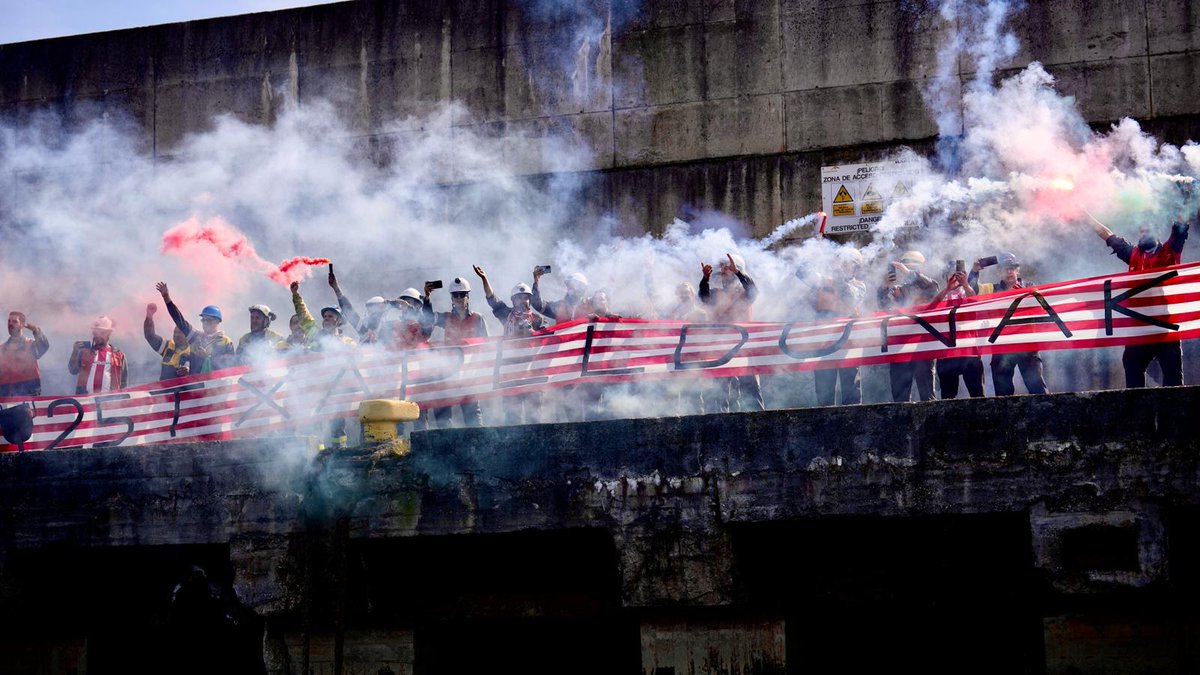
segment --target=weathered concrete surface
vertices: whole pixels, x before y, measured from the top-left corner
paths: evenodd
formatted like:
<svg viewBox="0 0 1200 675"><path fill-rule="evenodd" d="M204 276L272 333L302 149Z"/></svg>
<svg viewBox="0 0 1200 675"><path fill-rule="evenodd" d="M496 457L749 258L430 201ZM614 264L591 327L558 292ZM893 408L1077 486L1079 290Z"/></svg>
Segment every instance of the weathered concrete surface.
<svg viewBox="0 0 1200 675"><path fill-rule="evenodd" d="M1196 406L1200 388L1142 390L416 433L406 458L355 451L317 457L302 439L0 455L0 605L21 613L57 583L54 570L79 560L78 574L129 575L174 560L226 561L228 587L240 606L267 618L265 657L272 672L303 672L302 664L353 664L354 672L461 672L478 666L476 652L454 648L461 642L518 650L536 634L567 653L625 645L579 672L604 672L636 661L641 634L641 667L694 667L697 672L728 672L702 663L753 663L746 672L779 672L792 657L833 673L848 657L821 644L880 638L900 649L934 629L959 645L944 652L947 667L977 650L1012 646L991 672L1008 672L1031 662L1053 671L1107 672L1086 655L1096 630L1126 631L1132 622L1179 634L1177 639L1108 641L1118 670L1152 657L1185 670L1197 616L1184 607L1200 588L1200 542L1191 525L1200 508L1200 442L1186 413ZM79 651L75 632L47 642L61 659ZM875 668L884 651L854 655L855 668ZM880 625L860 623L861 606L880 612ZM72 603L75 579L53 597ZM0 612L0 623L19 625L24 616ZM438 665L420 665L423 646ZM77 631L98 630L79 618ZM0 664L11 650L0 640Z"/></svg>
<svg viewBox="0 0 1200 675"><path fill-rule="evenodd" d="M309 468L303 440L9 454L0 457L0 547L18 550L52 545L115 546L233 544L233 555L253 562L266 551L281 551L312 522L344 518L351 539L365 539L586 528L607 530L623 553L625 602L649 605L679 601L724 604L734 601L729 575L727 528L748 524L846 516L911 517L953 514L1114 512L1152 502L1170 508L1200 506L1200 440L1185 416L1200 396L1200 388L1176 388L766 412L762 413L439 431L414 434L411 456L328 455ZM669 560L646 560L665 531L678 538L678 555ZM694 563L716 574L682 574L679 586L654 574Z"/></svg>
<svg viewBox="0 0 1200 675"><path fill-rule="evenodd" d="M385 145L430 123L427 115L449 99L466 104L449 124L465 131L524 135L502 151L521 172L600 171L613 174L590 189L584 199L617 214L632 228L661 228L677 213L656 189L684 181L678 192L694 210L723 209L759 231L818 208L818 192L805 188L802 200L778 199L796 184L817 186L821 163L873 158L902 144L924 143L938 132L920 92L933 84L955 93L975 75L965 57L948 73L937 72L937 55L948 28L925 3L890 0L872 3L789 0L697 2L645 0L632 16L629 3L591 0L572 12L538 13L517 0L360 0L282 11L0 46L0 116L28 121L45 108L61 113L70 129L102 116L130 118L148 154L170 156L188 134L206 130L219 112L268 125L290 104L332 100L356 133ZM1039 59L1056 78L1060 92L1075 97L1087 121L1100 125L1130 115L1152 126L1159 120L1193 121L1200 112L1200 99L1192 95L1200 75L1200 19L1194 3L1172 0L1054 2L1036 0L1014 14L1011 23L1022 47L1006 73ZM734 201L704 186L715 169L772 165L753 196ZM553 135L592 149L566 163L543 143ZM447 165L442 181L470 180ZM958 107L957 93L946 104Z"/></svg>

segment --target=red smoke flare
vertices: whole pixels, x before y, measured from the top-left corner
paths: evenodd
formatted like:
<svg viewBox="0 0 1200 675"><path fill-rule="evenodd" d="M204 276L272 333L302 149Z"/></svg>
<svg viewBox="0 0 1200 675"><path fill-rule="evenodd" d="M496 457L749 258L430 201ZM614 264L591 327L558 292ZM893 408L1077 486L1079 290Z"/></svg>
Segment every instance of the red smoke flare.
<svg viewBox="0 0 1200 675"><path fill-rule="evenodd" d="M282 262L278 267L277 271L269 273L271 279L285 286L289 286L294 281L298 281L311 275L311 271L307 268L311 266L328 265L331 261L326 258L315 258L299 256Z"/></svg>
<svg viewBox="0 0 1200 675"><path fill-rule="evenodd" d="M296 257L276 265L260 257L245 235L219 217L215 217L203 222L194 216L164 232L161 251L186 256L199 250L215 251L225 258L247 265L285 287L312 276L311 266L328 264L330 260L323 258Z"/></svg>

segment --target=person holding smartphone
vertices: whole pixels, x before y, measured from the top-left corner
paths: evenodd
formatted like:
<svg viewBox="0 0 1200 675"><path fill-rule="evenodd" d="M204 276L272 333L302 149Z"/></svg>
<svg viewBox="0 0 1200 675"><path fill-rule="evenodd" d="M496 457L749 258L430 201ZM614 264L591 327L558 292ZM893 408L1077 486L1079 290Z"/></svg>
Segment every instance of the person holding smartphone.
<svg viewBox="0 0 1200 675"><path fill-rule="evenodd" d="M481 281L486 299L494 315L504 325L504 337L508 339L517 339L531 336L536 332L549 327L549 323L544 316L535 311L532 306L532 290L527 284L519 283L513 287L510 297L511 305L497 298L484 269L478 265L473 265L473 270ZM503 401L505 421L509 424L527 424L544 422L544 399L542 391L535 391L529 393L505 397Z"/></svg>
<svg viewBox="0 0 1200 675"><path fill-rule="evenodd" d="M589 283L585 275L579 272L572 273L565 281L566 295L558 301L546 302L542 299L539 286L540 278L551 270L550 266L536 266L533 271L533 279L531 305L534 310L561 323L583 318L593 313L593 307L587 294Z"/></svg>
<svg viewBox="0 0 1200 675"><path fill-rule="evenodd" d="M984 368L981 356L960 356L937 359L936 372L940 386L942 399L952 399L957 397L960 376L970 397L984 397ZM968 274L965 269L965 261L957 259L948 271L946 284L933 299L935 303L944 300L954 303L961 303L964 299L976 295L976 290L968 282Z"/></svg>
<svg viewBox="0 0 1200 675"><path fill-rule="evenodd" d="M831 269L813 274L814 286L810 288L815 319L823 320L861 316L867 295L867 285L858 278L864 264L864 258L857 248L847 246L838 250L837 255ZM841 405L862 404L860 372L857 365L838 369L822 369L814 371L814 384L817 406L831 406L840 400ZM840 381L841 397L837 398L837 387Z"/></svg>
<svg viewBox="0 0 1200 675"><path fill-rule="evenodd" d="M448 345L464 345L468 339L488 337L488 331L482 315L470 310L469 299L471 288L469 281L461 277L455 277L450 287L451 307L450 312L434 312L432 304L432 291L442 287L441 283L426 282L422 310L429 325L443 328L443 344ZM482 406L478 400L470 400L459 405L465 426L483 426ZM449 428L452 423L452 405L433 409L432 415L439 428Z"/></svg>
<svg viewBox="0 0 1200 675"><path fill-rule="evenodd" d="M938 293L939 282L923 274L925 258L921 251L911 250L903 253L898 260L891 262L883 280L877 290L877 300L879 308L884 311L893 311L904 307L928 305ZM889 376L893 402L907 402L911 400L911 392L913 384L917 385L918 401L934 400L935 394L933 383L936 359L889 363Z"/></svg>
<svg viewBox="0 0 1200 675"><path fill-rule="evenodd" d="M1015 394L1014 375L1018 367L1028 393L1035 394L1049 393L1045 380L1043 362L1038 351L998 354L993 355L990 364L995 395L1004 396ZM1016 255L1010 252L1003 252L998 256L981 258L974 263L968 282L978 294L987 294L1034 287L1020 277L1021 265ZM1000 281L993 283L979 283L979 275L982 268L999 264L1001 275Z"/></svg>

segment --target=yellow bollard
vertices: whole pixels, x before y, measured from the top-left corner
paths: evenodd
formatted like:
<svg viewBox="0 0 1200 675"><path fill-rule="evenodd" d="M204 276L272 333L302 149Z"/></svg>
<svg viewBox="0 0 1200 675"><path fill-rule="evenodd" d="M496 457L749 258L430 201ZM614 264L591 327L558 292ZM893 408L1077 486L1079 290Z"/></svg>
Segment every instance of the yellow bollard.
<svg viewBox="0 0 1200 675"><path fill-rule="evenodd" d="M364 443L370 445L387 443L396 447L398 454L407 454L407 439L398 438L397 423L418 420L420 413L419 406L413 402L400 400L366 400L359 403L358 413L363 432Z"/></svg>

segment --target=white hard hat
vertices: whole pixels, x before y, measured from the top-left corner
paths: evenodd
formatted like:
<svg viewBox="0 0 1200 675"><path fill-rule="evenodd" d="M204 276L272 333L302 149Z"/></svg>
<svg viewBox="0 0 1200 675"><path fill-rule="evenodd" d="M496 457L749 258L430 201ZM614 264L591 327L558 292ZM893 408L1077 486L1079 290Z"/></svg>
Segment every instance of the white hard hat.
<svg viewBox="0 0 1200 675"><path fill-rule="evenodd" d="M524 283L519 283L513 287L510 297L514 297L523 294L528 295L532 295L531 287Z"/></svg>
<svg viewBox="0 0 1200 675"><path fill-rule="evenodd" d="M367 306L377 305L386 303L386 299L381 296L373 296L366 301Z"/></svg>
<svg viewBox="0 0 1200 675"><path fill-rule="evenodd" d="M404 290L400 293L399 298L405 298L420 302L421 296L419 292L414 288L411 287Z"/></svg>
<svg viewBox="0 0 1200 675"><path fill-rule="evenodd" d="M266 304L258 304L249 307L248 311L257 311L270 321L276 320L277 316Z"/></svg>
<svg viewBox="0 0 1200 675"><path fill-rule="evenodd" d="M848 246L840 250L843 260L855 263L860 265L864 263L864 258L861 252L857 248Z"/></svg>
<svg viewBox="0 0 1200 675"><path fill-rule="evenodd" d="M923 254L915 250L910 250L903 253L900 258L899 261L907 265L921 265L925 264L926 260Z"/></svg>
<svg viewBox="0 0 1200 675"><path fill-rule="evenodd" d="M738 270L745 272L746 268L745 261L743 257L737 254L730 254L728 258L732 258L733 262L737 266ZM723 262L727 262L727 260Z"/></svg>
<svg viewBox="0 0 1200 675"><path fill-rule="evenodd" d="M570 274L565 283L569 287L575 286L579 288L587 288L589 284L588 280L585 275L579 272Z"/></svg>
<svg viewBox="0 0 1200 675"><path fill-rule="evenodd" d="M98 316L92 323L91 328L95 331L110 331L114 330L114 323L108 316Z"/></svg>
<svg viewBox="0 0 1200 675"><path fill-rule="evenodd" d="M471 288L468 281L460 277L456 277L452 282L450 289L450 293L470 292Z"/></svg>

